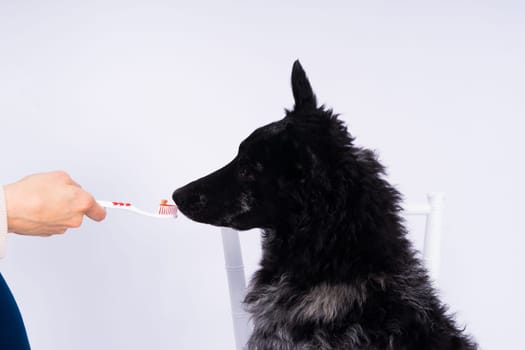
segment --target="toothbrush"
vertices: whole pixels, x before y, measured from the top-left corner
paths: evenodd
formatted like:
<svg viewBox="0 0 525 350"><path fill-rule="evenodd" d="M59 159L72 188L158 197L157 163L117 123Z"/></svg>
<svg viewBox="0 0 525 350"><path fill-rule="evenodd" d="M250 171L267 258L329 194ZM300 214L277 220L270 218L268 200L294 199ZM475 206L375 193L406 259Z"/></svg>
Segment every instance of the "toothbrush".
<svg viewBox="0 0 525 350"><path fill-rule="evenodd" d="M160 204L156 212L157 213L153 213L147 212L136 207L131 203L127 202L107 201L103 201L97 200L97 203L103 207L108 208L112 208L126 210L134 212L143 215L151 217L160 218L177 218L177 209L176 205L168 204L167 200L163 199Z"/></svg>

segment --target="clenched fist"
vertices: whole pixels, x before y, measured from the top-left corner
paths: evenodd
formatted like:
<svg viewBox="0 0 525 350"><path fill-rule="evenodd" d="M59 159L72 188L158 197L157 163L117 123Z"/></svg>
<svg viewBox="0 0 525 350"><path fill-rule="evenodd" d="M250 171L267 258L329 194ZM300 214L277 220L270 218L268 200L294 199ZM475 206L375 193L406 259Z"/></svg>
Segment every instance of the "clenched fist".
<svg viewBox="0 0 525 350"><path fill-rule="evenodd" d="M12 184L4 186L6 202L8 225L8 231L20 234L29 235L46 236L65 233L70 228L75 228L80 226L85 215L96 221L102 221L106 215L105 209L98 205L94 198L80 187L68 174L62 171L52 172L32 175Z"/></svg>

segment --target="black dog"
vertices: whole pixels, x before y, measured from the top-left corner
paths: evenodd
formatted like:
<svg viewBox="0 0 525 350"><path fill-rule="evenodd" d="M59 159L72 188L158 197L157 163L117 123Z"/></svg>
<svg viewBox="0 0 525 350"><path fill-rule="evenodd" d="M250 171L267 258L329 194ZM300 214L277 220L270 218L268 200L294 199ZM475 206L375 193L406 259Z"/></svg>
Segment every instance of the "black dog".
<svg viewBox="0 0 525 350"><path fill-rule="evenodd" d="M240 144L238 154L233 161L218 171L178 189L172 196L183 214L196 221L240 230L263 228L263 255L260 268L253 278L245 303L254 320L254 332L247 347L251 350L334 349L405 350L465 350L478 349L473 341L458 328L432 288L426 273L407 238L400 214L400 195L384 178L384 169L371 151L356 146L344 125L332 111L319 106L301 64L296 60L292 73L292 84L295 106L283 119L258 129Z"/></svg>

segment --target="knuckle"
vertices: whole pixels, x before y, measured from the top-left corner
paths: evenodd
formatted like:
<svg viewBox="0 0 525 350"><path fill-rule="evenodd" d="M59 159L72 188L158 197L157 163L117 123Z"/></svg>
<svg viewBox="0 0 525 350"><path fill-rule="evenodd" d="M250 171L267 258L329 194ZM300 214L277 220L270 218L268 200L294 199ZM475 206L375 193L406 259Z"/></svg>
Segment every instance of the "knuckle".
<svg viewBox="0 0 525 350"><path fill-rule="evenodd" d="M69 174L65 171L61 170L56 170L58 171L54 171L53 174L54 176L60 179L64 179L65 180L70 179L70 178Z"/></svg>

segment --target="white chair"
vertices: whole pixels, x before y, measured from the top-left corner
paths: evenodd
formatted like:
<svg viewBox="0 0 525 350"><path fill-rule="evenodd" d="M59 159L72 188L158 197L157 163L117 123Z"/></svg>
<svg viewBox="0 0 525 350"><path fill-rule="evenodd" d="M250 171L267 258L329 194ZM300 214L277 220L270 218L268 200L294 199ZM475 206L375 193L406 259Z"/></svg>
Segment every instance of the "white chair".
<svg viewBox="0 0 525 350"><path fill-rule="evenodd" d="M238 233L237 231L227 228L221 228L225 260L225 265L227 274L230 296L233 324L236 346L236 350L242 350L249 338L251 331L249 316L244 310L242 304L245 295L246 285L243 261ZM408 216L424 216L426 220L425 225L425 231L423 247L423 258L432 280L437 281L440 263L440 250L442 230L442 213L444 193L429 193L427 196L427 203L421 205L407 206L404 211L403 215Z"/></svg>

